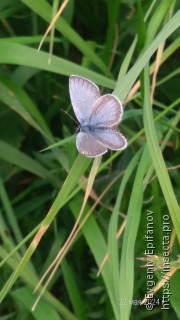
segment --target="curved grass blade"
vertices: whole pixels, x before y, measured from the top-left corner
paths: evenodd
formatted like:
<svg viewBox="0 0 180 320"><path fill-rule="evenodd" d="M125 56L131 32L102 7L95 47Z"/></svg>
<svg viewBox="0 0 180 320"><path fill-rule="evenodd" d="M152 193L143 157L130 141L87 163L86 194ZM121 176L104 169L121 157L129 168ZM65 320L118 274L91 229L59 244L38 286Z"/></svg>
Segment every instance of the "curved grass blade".
<svg viewBox="0 0 180 320"><path fill-rule="evenodd" d="M0 293L0 301L2 301L9 291L12 286L23 270L39 243L42 237L47 230L53 220L60 209L65 203L66 200L73 188L78 182L81 176L85 171L90 164L92 160L88 158L86 158L79 154L74 163L61 189L58 194L47 215L43 221L37 233L32 241L30 245L14 273L10 277L2 289Z"/></svg>
<svg viewBox="0 0 180 320"><path fill-rule="evenodd" d="M159 33L157 36L149 46L150 47L146 48L137 61L124 78L117 82L116 89L115 87L114 94L122 101L124 101L134 83L140 74L146 64L157 49L161 43L163 43L180 25L180 9L169 21Z"/></svg>
<svg viewBox="0 0 180 320"><path fill-rule="evenodd" d="M91 61L101 70L106 74L109 74L108 68L95 52L90 48L86 41L84 41L62 17L57 21L55 28L59 31L71 42ZM30 8L40 16L48 22L51 22L51 15L52 9L48 2L44 0L33 1L31 0L21 0L21 3L22 2Z"/></svg>
<svg viewBox="0 0 180 320"><path fill-rule="evenodd" d="M120 301L126 301L128 302L124 304L122 303L120 307L120 319L129 320L131 305L128 301L131 301L133 297L134 275L134 248L140 220L143 197L143 179L146 172L150 164L150 158L148 150L145 145L139 164L136 174L130 199L127 216L126 222L126 226L123 239L123 243L122 250L120 268L120 283L119 281L120 289L120 294L119 298L123 300Z"/></svg>
<svg viewBox="0 0 180 320"><path fill-rule="evenodd" d="M176 234L180 242L180 210L172 186L166 166L160 149L156 132L154 124L152 109L150 99L150 87L148 70L146 69L149 67L146 67L144 73L144 99L143 103L144 107L144 124L147 143L151 157L161 188L164 195L165 200L170 213L173 224L176 231Z"/></svg>
<svg viewBox="0 0 180 320"><path fill-rule="evenodd" d="M22 169L32 173L38 176L46 179L50 179L48 170L46 169L35 160L31 158L22 152L16 149L16 148L5 142L0 140L0 159L2 159L21 168Z"/></svg>
<svg viewBox="0 0 180 320"><path fill-rule="evenodd" d="M120 317L120 308L119 303L116 302L119 301L120 297L120 288L121 284L119 276L119 260L117 235L119 212L119 210L124 192L126 186L129 179L134 171L137 164L142 151L141 148L135 155L127 167L120 186L116 202L111 217L109 225L108 236L108 255L109 273L110 281L113 295L111 301L112 306L117 319L121 318Z"/></svg>
<svg viewBox="0 0 180 320"><path fill-rule="evenodd" d="M41 114L32 101L21 88L20 88L14 83L7 79L0 78L0 100L4 102L7 106L16 112L27 122L37 130L44 136L49 140L53 141L53 138L51 133L44 119Z"/></svg>
<svg viewBox="0 0 180 320"><path fill-rule="evenodd" d="M24 66L34 67L39 69L48 71L68 76L72 74L77 74L85 77L97 83L97 84L105 86L109 88L115 88L115 81L88 69L79 65L59 57L52 55L51 60L51 64L48 64L48 57L49 57L48 53L43 52L39 52L35 49L25 46L11 42L0 39L0 63L11 64L26 65Z"/></svg>

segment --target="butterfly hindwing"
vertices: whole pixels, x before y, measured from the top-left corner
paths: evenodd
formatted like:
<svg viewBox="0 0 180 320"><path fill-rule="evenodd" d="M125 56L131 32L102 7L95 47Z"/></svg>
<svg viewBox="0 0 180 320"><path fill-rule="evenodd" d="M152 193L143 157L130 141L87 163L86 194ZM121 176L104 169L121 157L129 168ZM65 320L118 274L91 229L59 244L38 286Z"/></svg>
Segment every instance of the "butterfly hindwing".
<svg viewBox="0 0 180 320"><path fill-rule="evenodd" d="M99 156L107 152L107 148L95 139L91 134L83 132L79 132L77 136L76 143L77 148L80 153L88 157L94 157Z"/></svg>
<svg viewBox="0 0 180 320"><path fill-rule="evenodd" d="M119 150L123 149L127 146L127 142L124 136L117 130L115 130L111 128L105 130L100 128L96 128L92 133L93 137L107 148L113 150Z"/></svg>

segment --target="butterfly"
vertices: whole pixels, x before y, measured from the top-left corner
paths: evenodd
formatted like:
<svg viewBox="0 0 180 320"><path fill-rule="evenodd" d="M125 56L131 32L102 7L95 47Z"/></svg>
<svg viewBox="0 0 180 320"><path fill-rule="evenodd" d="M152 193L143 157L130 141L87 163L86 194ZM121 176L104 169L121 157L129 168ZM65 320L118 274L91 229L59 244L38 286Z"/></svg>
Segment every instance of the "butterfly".
<svg viewBox="0 0 180 320"><path fill-rule="evenodd" d="M87 79L73 74L69 79L69 89L70 97L73 109L79 123L76 142L76 146L79 152L80 153L87 157L95 157L100 156L107 152L107 149L114 150L120 150L126 148L127 144L126 138L121 134L117 127L118 124L121 120L123 112L123 108L121 103L117 97L111 94L106 94L100 97L100 90L94 83Z"/></svg>

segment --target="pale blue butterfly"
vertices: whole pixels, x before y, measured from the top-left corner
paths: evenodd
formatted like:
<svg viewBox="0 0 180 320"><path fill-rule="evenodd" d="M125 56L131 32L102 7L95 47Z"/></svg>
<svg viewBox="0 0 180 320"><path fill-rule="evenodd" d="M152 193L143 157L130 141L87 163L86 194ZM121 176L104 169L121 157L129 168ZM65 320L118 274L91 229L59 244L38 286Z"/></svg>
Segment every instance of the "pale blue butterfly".
<svg viewBox="0 0 180 320"><path fill-rule="evenodd" d="M97 157L107 152L107 149L116 150L120 150L126 148L127 144L125 137L121 134L117 128L118 123L121 121L123 110L122 105L118 98L111 94L100 96L99 88L91 81L85 78L74 75L69 77L69 91L72 104L74 111L79 123L79 132L77 136L76 145L79 152L88 157Z"/></svg>

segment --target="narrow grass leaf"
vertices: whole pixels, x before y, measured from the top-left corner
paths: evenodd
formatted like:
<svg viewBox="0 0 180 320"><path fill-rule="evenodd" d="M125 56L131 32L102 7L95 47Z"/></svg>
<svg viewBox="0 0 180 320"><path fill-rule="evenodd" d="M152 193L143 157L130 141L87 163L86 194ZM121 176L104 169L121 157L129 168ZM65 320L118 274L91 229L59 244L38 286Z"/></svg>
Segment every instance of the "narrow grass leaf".
<svg viewBox="0 0 180 320"><path fill-rule="evenodd" d="M37 130L44 136L48 139L49 139L53 140L52 135L44 119L34 104L22 89L21 89L8 79L4 79L0 78L0 100L4 102L7 106L16 112L26 121Z"/></svg>
<svg viewBox="0 0 180 320"><path fill-rule="evenodd" d="M41 297L49 284L61 262L67 251L72 242L72 240L76 232L79 223L83 214L85 206L87 202L90 192L91 192L93 183L101 160L101 157L96 157L93 162L93 164L91 168L91 170L88 181L84 198L79 214L71 231L67 239L63 245L60 249L53 261L47 269L42 276L35 289L35 292L48 274L50 274L34 304L32 309L35 309ZM39 232L41 233L41 229Z"/></svg>
<svg viewBox="0 0 180 320"><path fill-rule="evenodd" d="M151 157L158 179L161 186L162 191L173 222L174 227L176 231L176 234L180 242L180 210L172 186L166 166L160 149L156 132L154 124L152 109L150 99L150 92L149 75L146 67L144 74L144 99L143 103L144 107L144 124L147 143Z"/></svg>
<svg viewBox="0 0 180 320"><path fill-rule="evenodd" d="M167 1L161 0L158 5L155 11L154 11L152 16L148 24L146 41L147 43L151 43L153 39L157 33L158 30L168 11L168 10L172 4L173 4L174 0Z"/></svg>
<svg viewBox="0 0 180 320"><path fill-rule="evenodd" d="M9 144L5 142L0 140L0 159L1 159L19 167L20 169L25 170L34 174L40 177L47 179L51 179L49 175L49 173L47 169L46 169L35 160L31 158L25 154Z"/></svg>
<svg viewBox="0 0 180 320"><path fill-rule="evenodd" d="M107 35L106 42L104 50L104 59L107 65L109 65L110 59L113 53L112 52L115 36L115 28L117 23L117 19L120 11L120 5L121 1L119 0L108 0L107 2L107 6L108 22Z"/></svg>
<svg viewBox="0 0 180 320"><path fill-rule="evenodd" d="M128 181L134 171L139 159L141 152L141 150L139 150L132 159L130 163L128 165L126 169L121 183L116 201L111 217L109 225L108 234L108 261L111 279L111 283L113 295L113 300L111 300L111 302L114 312L116 316L116 320L120 318L120 308L119 304L120 294L120 288L121 284L119 276L119 257L118 250L119 250L118 246L117 233L119 216L119 212L122 198Z"/></svg>
<svg viewBox="0 0 180 320"><path fill-rule="evenodd" d="M145 145L139 164L136 174L130 198L127 215L125 232L124 233L122 250L120 268L120 297L121 301L132 301L133 297L134 277L134 250L141 214L142 205L143 197L143 178L150 164L150 157L146 146ZM120 319L129 320L131 305L130 303L122 303L120 307Z"/></svg>
<svg viewBox="0 0 180 320"><path fill-rule="evenodd" d="M108 69L104 63L95 52L93 52L86 42L82 39L66 21L61 17L57 22L55 28L59 31L83 53L90 60L101 70L105 73L109 73ZM35 12L49 23L51 20L51 15L52 9L48 2L44 0L33 1L29 0L21 0L21 1Z"/></svg>
<svg viewBox="0 0 180 320"><path fill-rule="evenodd" d="M75 74L85 77L95 82L100 85L104 86L108 88L115 88L115 81L111 80L106 77L88 69L78 65L65 59L52 55L51 64L48 64L48 53L43 52L39 52L36 50L23 45L5 41L1 39L0 44L1 49L0 52L0 64L14 64L23 65L48 71L68 76Z"/></svg>
<svg viewBox="0 0 180 320"><path fill-rule="evenodd" d="M15 213L12 206L10 201L6 190L3 182L0 175L0 195L1 201L4 206L7 218L8 218L9 224L10 225L15 237L16 242L18 243L22 241L22 234L15 216ZM22 251L24 251L25 247L24 247Z"/></svg>
<svg viewBox="0 0 180 320"><path fill-rule="evenodd" d="M83 225L82 232L92 253L97 264L99 267L104 257L107 252L107 246L102 232L95 218L92 214L88 217L88 218L87 222ZM102 273L101 273L103 278L111 301L113 301L114 296L112 291L111 276L109 272L109 268L108 264L105 264L104 268L102 269ZM82 200L82 198L78 198L74 199L70 202L70 206L72 213L75 215L76 219L79 213L79 209L77 209L81 206ZM90 210L89 206L87 205L85 209L85 214Z"/></svg>
<svg viewBox="0 0 180 320"><path fill-rule="evenodd" d="M41 150L41 152L47 151L52 149L57 148L59 147L67 144L76 138L74 134L73 136L71 136L67 138L61 140Z"/></svg>
<svg viewBox="0 0 180 320"><path fill-rule="evenodd" d="M11 297L13 297L17 304L17 305L21 305L21 307L24 307L36 320L40 320L42 319L47 320L51 319L52 320L61 320L63 319L51 305L45 301L41 301L37 308L33 313L32 310L31 310L34 299L31 289L27 287L21 287L11 292Z"/></svg>
<svg viewBox="0 0 180 320"><path fill-rule="evenodd" d="M86 158L79 154L74 163L61 189L58 194L47 215L43 221L39 230L35 236L26 252L18 266L18 267L8 280L2 289L0 293L0 301L2 301L7 294L14 283L24 269L42 237L50 225L56 215L62 206L75 185L77 184L81 176L87 168L91 162L92 159Z"/></svg>
<svg viewBox="0 0 180 320"><path fill-rule="evenodd" d="M133 54L135 50L137 42L137 36L135 36L135 37L122 63L121 66L118 77L117 81L120 81L126 74L129 67L130 63L132 59ZM154 0L150 6L145 16L145 20L146 22L155 5L156 1L157 0Z"/></svg>
<svg viewBox="0 0 180 320"><path fill-rule="evenodd" d="M146 64L157 49L161 43L163 43L180 25L180 9L168 22L159 33L157 36L150 45L146 48L132 68L129 71L124 78L117 82L116 89L115 87L114 94L122 101L124 101L134 83L143 69Z"/></svg>
<svg viewBox="0 0 180 320"><path fill-rule="evenodd" d="M60 300L56 299L50 292L46 291L44 294L44 298L46 299L46 303L47 303L51 304L54 308L56 310L63 316L63 319L70 320L78 320L68 309L65 305L62 304ZM22 272L20 276L21 278L31 289L34 288L38 280L36 275L33 271L32 273L32 267L31 269L26 266ZM13 270L15 270L18 266L18 260L11 257L7 262L8 267L9 267ZM0 257L3 259L5 259L7 255L7 253L0 245ZM31 293L31 297L33 298L32 291Z"/></svg>
<svg viewBox="0 0 180 320"><path fill-rule="evenodd" d="M69 296L70 299L76 315L78 319L86 320L87 318L86 314L85 313L85 307L84 303L83 298L80 293L80 288L79 288L70 266L68 264L66 260L67 259L63 259L61 266L63 274L64 279Z"/></svg>

